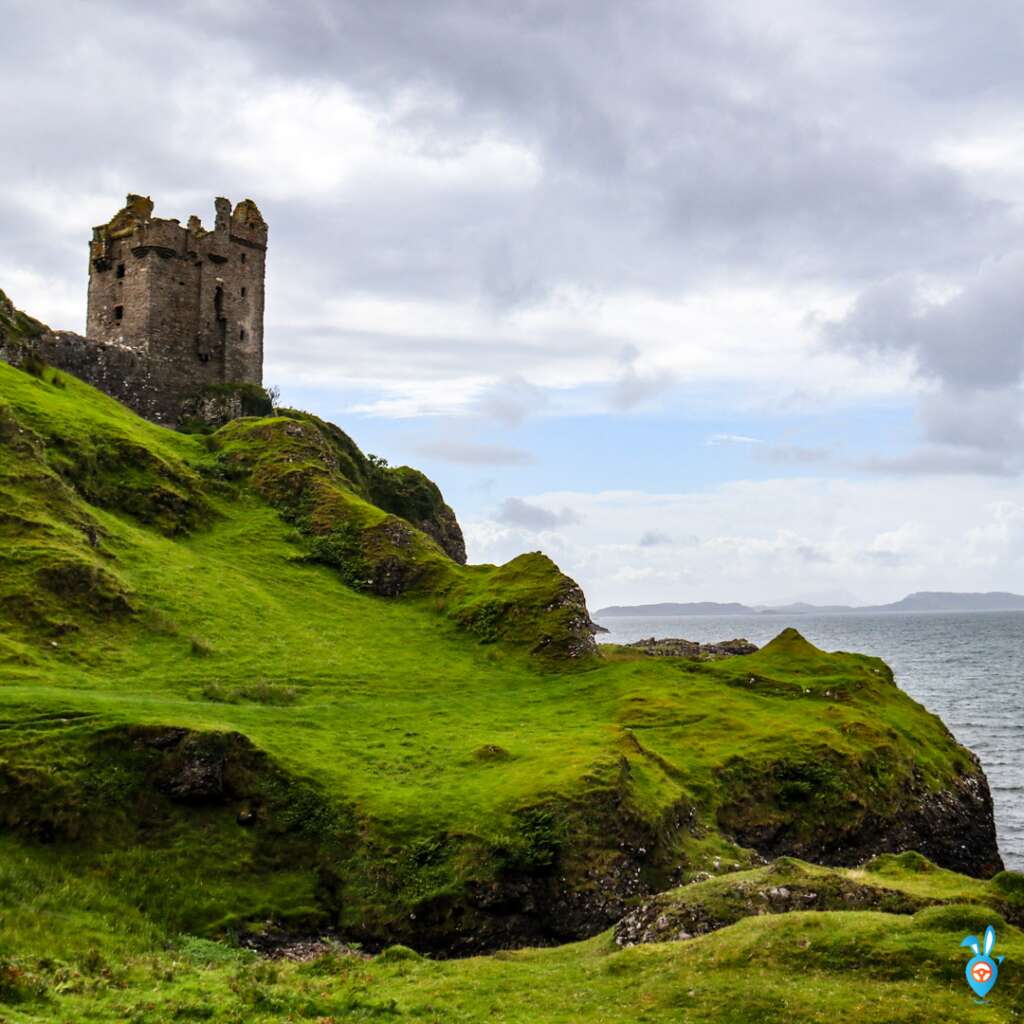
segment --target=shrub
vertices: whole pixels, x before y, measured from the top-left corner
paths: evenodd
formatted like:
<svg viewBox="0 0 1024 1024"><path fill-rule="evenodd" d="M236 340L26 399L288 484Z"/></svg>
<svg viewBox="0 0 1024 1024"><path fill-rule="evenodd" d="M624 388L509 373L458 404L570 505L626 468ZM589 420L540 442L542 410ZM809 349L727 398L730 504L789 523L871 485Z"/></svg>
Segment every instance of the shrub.
<svg viewBox="0 0 1024 1024"><path fill-rule="evenodd" d="M45 360L33 351L30 351L25 354L21 364L21 369L33 376L40 379L44 379L48 365Z"/></svg>
<svg viewBox="0 0 1024 1024"><path fill-rule="evenodd" d="M193 655L199 657L207 657L213 654L213 648L205 641L193 635L190 639L190 650Z"/></svg>
<svg viewBox="0 0 1024 1024"><path fill-rule="evenodd" d="M30 970L24 962L16 959L0 956L0 1003L14 1004L39 1000L46 997L48 990L45 980L38 974Z"/></svg>

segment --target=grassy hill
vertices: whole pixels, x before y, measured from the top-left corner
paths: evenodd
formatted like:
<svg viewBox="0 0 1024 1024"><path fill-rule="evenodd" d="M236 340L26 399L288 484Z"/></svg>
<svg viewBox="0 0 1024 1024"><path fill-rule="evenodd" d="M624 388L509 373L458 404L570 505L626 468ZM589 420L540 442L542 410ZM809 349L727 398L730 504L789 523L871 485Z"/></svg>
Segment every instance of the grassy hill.
<svg viewBox="0 0 1024 1024"><path fill-rule="evenodd" d="M763 855L795 854L820 863L853 865L883 851L916 848L944 866L986 877L999 869L986 784L976 762L936 719L902 693L877 658L819 652L790 629L758 654L709 663L594 648L583 593L539 552L499 567L460 565L439 491L417 473L368 461L343 432L301 412L235 421L208 436L176 434L148 423L71 377L37 365L0 366L0 1020L336 1019L515 1020L632 1020L638 1004L660 1019L734 1020L726 990L756 969L766 1020L783 1018L785 927L747 919L697 941L619 951L610 933L568 948L441 964L390 954L372 963L334 957L316 965L271 967L229 947L238 937L332 930L373 950L398 942L447 955L577 939L604 931L640 900L705 874L756 866ZM909 949L934 958L906 1006L924 1006L955 972L945 933L872 914L846 915L866 943L894 949L908 978ZM858 991L856 976L832 977L834 937L823 914L790 925L809 941L807 962L841 1000ZM720 995L691 975L720 963ZM755 947L779 952L779 963L744 956ZM607 1016L579 1014L605 1000ZM535 990L550 1008L537 1016Z"/></svg>

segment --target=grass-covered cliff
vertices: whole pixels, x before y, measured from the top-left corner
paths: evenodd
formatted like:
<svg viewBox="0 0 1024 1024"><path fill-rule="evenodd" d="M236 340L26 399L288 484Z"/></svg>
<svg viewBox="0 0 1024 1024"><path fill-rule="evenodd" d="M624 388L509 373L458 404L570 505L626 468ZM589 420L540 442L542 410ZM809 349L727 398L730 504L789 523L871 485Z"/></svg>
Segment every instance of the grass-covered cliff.
<svg viewBox="0 0 1024 1024"><path fill-rule="evenodd" d="M918 849L944 866L986 876L999 869L986 784L975 761L938 721L900 692L883 663L862 655L827 655L789 631L758 654L709 663L595 650L580 589L539 552L501 566L464 566L439 490L419 474L367 459L341 430L303 413L235 421L209 435L182 435L151 425L67 374L33 364L28 372L0 362L0 918L0 1020L45 1019L67 991L70 1021L92 991L109 1019L165 1020L160 1010L133 1009L133 986L168 986L185 1020L207 986L242 1006L213 1019L276 1019L274 984L233 953L166 952L184 934L228 941L260 932L330 930L374 949L397 942L444 954L561 941L598 933L657 891L782 853L847 866L889 850ZM321 1017L387 1019L387 999L417 1003L422 1019L482 1020L475 985L511 986L524 1009L501 1019L576 1020L569 1008L530 1019L528 989L581 985L616 992L624 1004L650 988L653 1008L684 1005L648 972L699 970L704 953L625 951L599 937L587 946L444 967L407 961L289 976L286 1003L334 978ZM425 1009L448 1004L450 985L464 986L462 1017ZM710 936L702 948L737 972L746 969ZM771 923L754 922L769 944L782 942ZM47 947L62 966L39 967Z"/></svg>

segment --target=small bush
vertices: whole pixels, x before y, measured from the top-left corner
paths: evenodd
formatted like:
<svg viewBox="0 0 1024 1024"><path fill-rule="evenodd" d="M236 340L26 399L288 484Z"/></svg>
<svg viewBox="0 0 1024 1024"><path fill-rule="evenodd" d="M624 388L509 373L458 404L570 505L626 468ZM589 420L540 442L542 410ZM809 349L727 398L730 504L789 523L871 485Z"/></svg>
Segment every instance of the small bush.
<svg viewBox="0 0 1024 1024"><path fill-rule="evenodd" d="M39 1000L47 997L48 989L45 979L28 968L26 964L19 960L0 956L0 1004L14 1004Z"/></svg>
<svg viewBox="0 0 1024 1024"><path fill-rule="evenodd" d="M192 655L199 657L206 657L211 656L214 652L212 647L202 639L193 635L190 639L190 650Z"/></svg>
<svg viewBox="0 0 1024 1024"><path fill-rule="evenodd" d="M355 524L345 523L327 534L313 537L307 561L331 566L336 570L346 584L354 589L365 589L371 571L363 550L363 539L361 530Z"/></svg>
<svg viewBox="0 0 1024 1024"><path fill-rule="evenodd" d="M562 827L553 811L543 807L533 807L521 811L516 815L518 827L514 833L500 837L496 844L496 852L503 868L507 871L526 872L531 873L549 869L556 862L563 840Z"/></svg>
<svg viewBox="0 0 1024 1024"><path fill-rule="evenodd" d="M45 379L45 373L48 368L47 362L34 352L30 351L24 357L21 364L21 369L32 376L41 379Z"/></svg>
<svg viewBox="0 0 1024 1024"><path fill-rule="evenodd" d="M203 698L212 702L234 704L250 702L273 706L289 706L295 704L300 697L295 687L283 686L262 680L252 684L234 687L229 687L218 681L209 681L202 686L201 693Z"/></svg>
<svg viewBox="0 0 1024 1024"><path fill-rule="evenodd" d="M391 963L396 962L419 961L424 959L422 955L409 947L399 944L395 944L384 949L375 959L379 962Z"/></svg>
<svg viewBox="0 0 1024 1024"><path fill-rule="evenodd" d="M264 960L257 959L240 967L228 985L239 1000L255 1008L268 1012L274 1012L283 1008L281 1002L272 989L280 981L280 971L277 965Z"/></svg>
<svg viewBox="0 0 1024 1024"><path fill-rule="evenodd" d="M874 873L891 873L895 872L916 873L929 873L937 870L934 864L921 854L915 851L907 851L899 854L883 854L875 857L865 865L865 870Z"/></svg>

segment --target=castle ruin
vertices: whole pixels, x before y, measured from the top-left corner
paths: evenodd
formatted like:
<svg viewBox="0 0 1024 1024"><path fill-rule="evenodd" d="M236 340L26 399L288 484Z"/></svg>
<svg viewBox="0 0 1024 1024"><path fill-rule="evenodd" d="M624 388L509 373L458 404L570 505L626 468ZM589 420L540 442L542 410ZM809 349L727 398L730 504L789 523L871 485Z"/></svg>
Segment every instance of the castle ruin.
<svg viewBox="0 0 1024 1024"><path fill-rule="evenodd" d="M267 227L254 201L246 199L233 208L228 199L216 198L214 227L208 231L194 215L184 228L177 219L153 218L153 201L130 193L125 206L106 224L94 228L89 253L87 337L38 325L31 335L17 339L0 329L0 359L20 365L28 355L72 374L103 391L154 422L173 427L194 421L217 425L239 415L270 412L270 400L262 388L264 286Z"/></svg>
<svg viewBox="0 0 1024 1024"><path fill-rule="evenodd" d="M254 201L246 199L232 209L228 199L216 198L213 230L207 230L195 215L183 227L177 219L154 218L151 198L129 194L126 204L107 224L95 227L90 245L87 338L102 345L128 349L138 357L139 364L148 366L161 393L158 420L174 423L184 403L216 385L262 385L264 285L267 227Z"/></svg>

